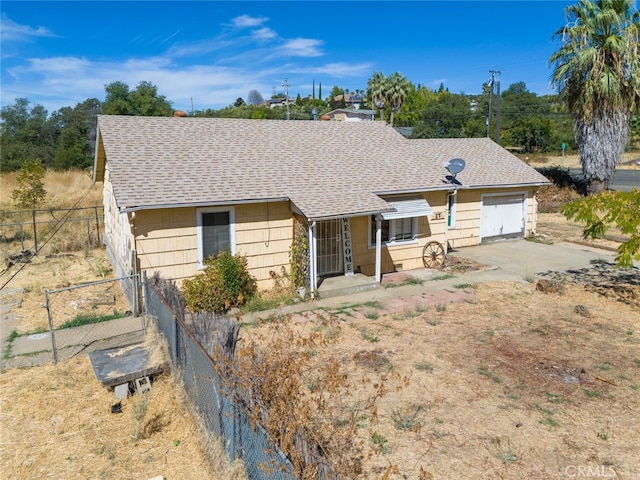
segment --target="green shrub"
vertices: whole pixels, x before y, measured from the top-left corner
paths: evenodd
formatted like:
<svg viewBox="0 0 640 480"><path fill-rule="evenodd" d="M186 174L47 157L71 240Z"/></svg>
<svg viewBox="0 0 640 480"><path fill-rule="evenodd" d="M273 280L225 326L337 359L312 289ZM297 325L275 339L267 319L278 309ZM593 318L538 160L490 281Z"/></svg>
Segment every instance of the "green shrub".
<svg viewBox="0 0 640 480"><path fill-rule="evenodd" d="M44 183L45 171L41 164L40 160L27 161L23 163L17 178L18 188L12 191L12 197L19 208L30 209L36 209L43 203L47 193L44 187Z"/></svg>
<svg viewBox="0 0 640 480"><path fill-rule="evenodd" d="M216 257L211 256L204 261L205 269L193 278L184 281L181 288L188 308L194 312L208 311L219 312L225 312L232 308L242 305L246 300L255 294L257 289L256 281L248 272L246 256L233 255L229 252L222 252Z"/></svg>

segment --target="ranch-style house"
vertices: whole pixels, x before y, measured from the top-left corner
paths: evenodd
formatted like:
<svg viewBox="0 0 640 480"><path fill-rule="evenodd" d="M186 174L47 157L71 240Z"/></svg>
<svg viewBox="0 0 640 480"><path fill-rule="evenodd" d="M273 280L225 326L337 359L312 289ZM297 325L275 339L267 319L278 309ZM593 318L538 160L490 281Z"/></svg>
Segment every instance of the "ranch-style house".
<svg viewBox="0 0 640 480"><path fill-rule="evenodd" d="M446 250L512 237L526 237L535 234L537 217L536 191L549 180L488 138L440 139L407 139L384 122L288 121L178 117L99 116L93 182L103 182L105 222L104 242L115 270L121 275L145 271L178 281L197 275L205 258L226 249L247 257L249 270L263 290L272 287L272 273L290 269L294 244L304 250L307 289L314 293L323 277L359 273L379 280L387 272L423 268L424 245L435 240Z"/></svg>

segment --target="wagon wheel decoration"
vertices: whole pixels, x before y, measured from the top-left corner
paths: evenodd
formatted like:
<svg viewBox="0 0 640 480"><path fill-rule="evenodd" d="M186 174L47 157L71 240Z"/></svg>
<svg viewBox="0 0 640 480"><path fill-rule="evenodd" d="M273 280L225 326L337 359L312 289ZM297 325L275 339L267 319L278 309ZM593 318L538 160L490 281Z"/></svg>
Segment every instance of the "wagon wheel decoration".
<svg viewBox="0 0 640 480"><path fill-rule="evenodd" d="M445 258L445 253L443 245L437 241L430 241L424 246L423 253L423 263L426 268L437 268L443 265Z"/></svg>

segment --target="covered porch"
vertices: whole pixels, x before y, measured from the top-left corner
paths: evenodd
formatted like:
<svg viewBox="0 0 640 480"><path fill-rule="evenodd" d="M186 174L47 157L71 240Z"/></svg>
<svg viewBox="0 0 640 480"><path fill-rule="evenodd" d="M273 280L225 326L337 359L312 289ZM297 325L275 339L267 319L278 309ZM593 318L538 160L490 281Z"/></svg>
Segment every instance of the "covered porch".
<svg viewBox="0 0 640 480"><path fill-rule="evenodd" d="M308 261L308 271L309 291L314 295L322 298L375 289L381 284L383 272L395 271L396 265L392 263L387 247L416 250L412 254L414 259L421 258L421 243L419 237L429 236L424 227L427 222L426 217L422 222L420 228L418 220L433 214L432 208L423 195L416 194L376 197L385 204L376 211L363 212L353 215L345 215L335 218L307 219Z"/></svg>

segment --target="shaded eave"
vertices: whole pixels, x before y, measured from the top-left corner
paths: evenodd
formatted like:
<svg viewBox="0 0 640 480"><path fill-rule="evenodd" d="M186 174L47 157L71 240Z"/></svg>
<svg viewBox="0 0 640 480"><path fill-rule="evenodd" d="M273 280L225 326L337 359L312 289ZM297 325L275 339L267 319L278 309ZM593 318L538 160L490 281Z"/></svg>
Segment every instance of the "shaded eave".
<svg viewBox="0 0 640 480"><path fill-rule="evenodd" d="M106 160L106 153L104 147L100 130L99 123L98 124L96 147L96 150L94 159L93 172L93 182L94 184L99 181L103 181L104 179Z"/></svg>
<svg viewBox="0 0 640 480"><path fill-rule="evenodd" d="M136 206L120 207L119 210L120 213L127 213L146 210L158 210L184 208L200 208L233 205L279 202L289 201L289 197L275 197L273 198L245 199L241 200L212 201L171 204L160 204Z"/></svg>
<svg viewBox="0 0 640 480"><path fill-rule="evenodd" d="M379 208L323 215L307 215L288 197L274 197L270 198L261 198L234 200L212 201L175 204L162 204L119 207L120 214L146 210L156 210L182 208L201 208L230 205L256 204L261 203L289 202L291 211L306 218L310 221L321 221L381 214L395 211L392 207L386 208ZM425 189L381 190L373 192L376 196L385 195L395 195L414 194L439 191L469 190L537 187L551 184L551 182L490 185L477 185L473 186L448 184L441 187ZM99 163L97 159L94 168L94 182L102 180L101 176L96 179L96 167ZM104 168L101 173L104 174Z"/></svg>
<svg viewBox="0 0 640 480"><path fill-rule="evenodd" d="M494 189L498 188L502 189L515 188L520 188L537 187L549 185L551 184L550 180L545 182L537 182L517 183L509 184L479 185L467 186L463 188L478 190L479 189ZM460 189L460 187L457 188Z"/></svg>

